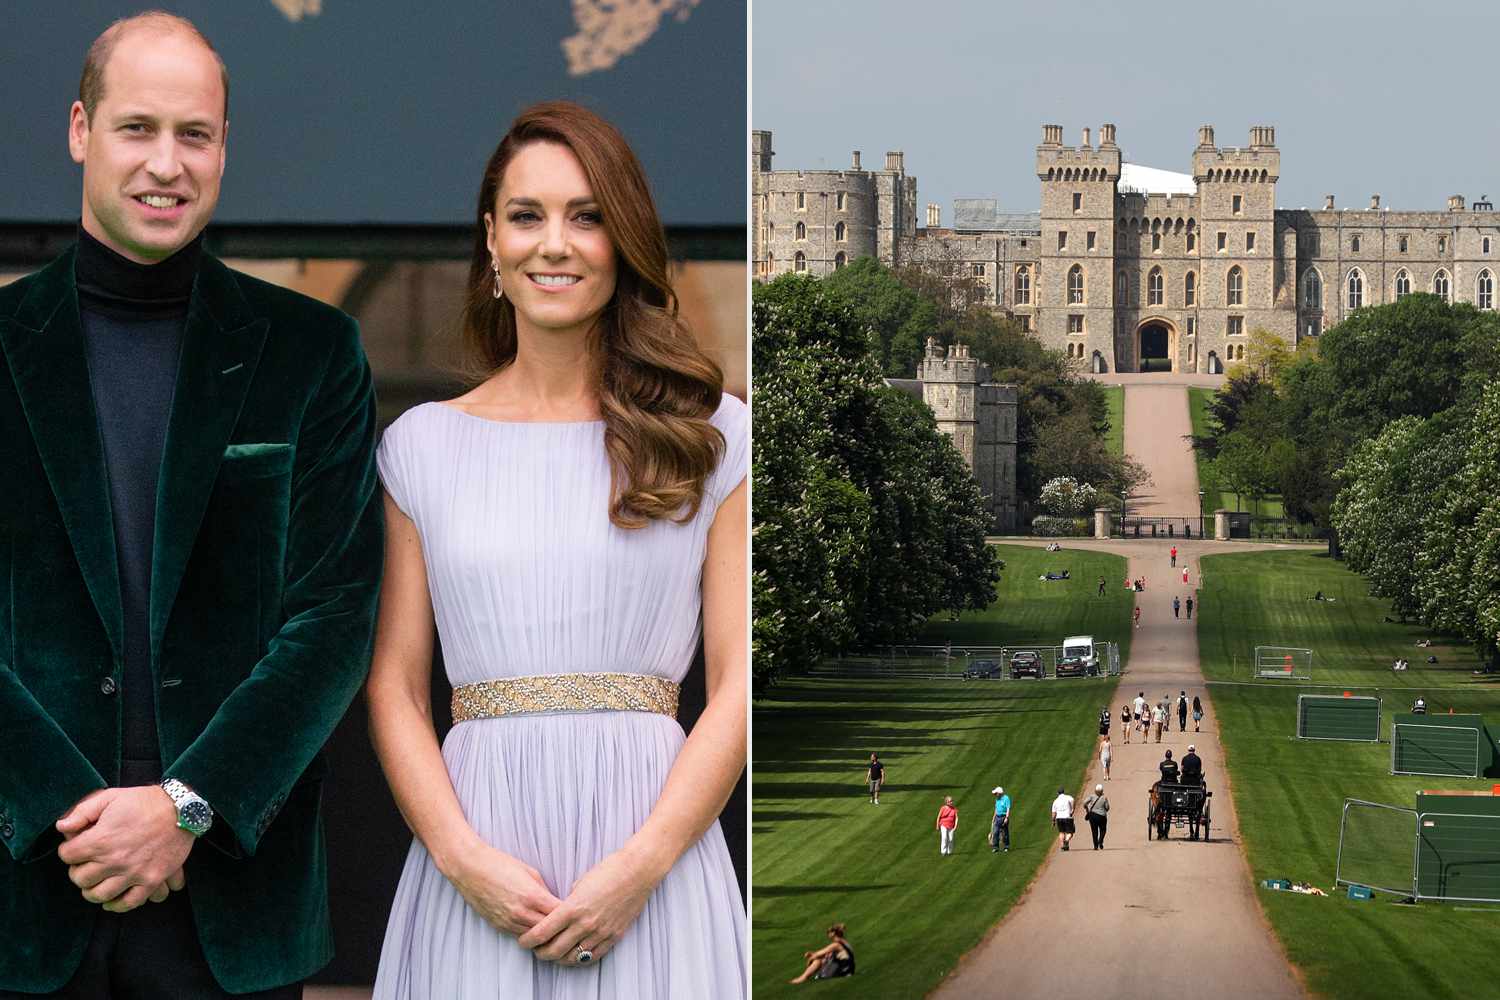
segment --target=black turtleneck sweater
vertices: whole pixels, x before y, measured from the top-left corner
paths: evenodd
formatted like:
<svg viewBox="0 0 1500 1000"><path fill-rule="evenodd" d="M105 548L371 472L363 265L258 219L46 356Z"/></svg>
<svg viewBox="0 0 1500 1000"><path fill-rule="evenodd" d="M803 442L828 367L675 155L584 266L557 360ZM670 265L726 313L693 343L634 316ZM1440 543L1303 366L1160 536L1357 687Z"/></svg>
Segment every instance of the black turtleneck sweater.
<svg viewBox="0 0 1500 1000"><path fill-rule="evenodd" d="M139 784L157 780L161 771L149 633L150 594L157 488L190 298L202 254L202 235L167 259L148 266L130 261L80 229L75 273L90 376L106 462L121 588L124 648L123 669L118 684L122 700L122 784Z"/></svg>

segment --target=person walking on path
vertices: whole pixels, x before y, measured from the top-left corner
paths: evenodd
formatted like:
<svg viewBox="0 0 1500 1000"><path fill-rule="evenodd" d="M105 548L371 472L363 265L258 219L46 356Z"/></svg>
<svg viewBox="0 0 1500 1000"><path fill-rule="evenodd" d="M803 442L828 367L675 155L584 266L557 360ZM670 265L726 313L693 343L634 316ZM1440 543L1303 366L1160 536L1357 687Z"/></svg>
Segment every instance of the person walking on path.
<svg viewBox="0 0 1500 1000"><path fill-rule="evenodd" d="M1174 619L1180 619L1180 613L1181 603L1179 597L1173 596L1172 606L1174 614Z"/></svg>
<svg viewBox="0 0 1500 1000"><path fill-rule="evenodd" d="M1158 745L1161 741L1162 732L1166 717L1164 709L1159 705L1153 707L1152 720L1155 740Z"/></svg>
<svg viewBox="0 0 1500 1000"><path fill-rule="evenodd" d="M1194 600L1192 596L1189 596L1186 600L1185 608L1187 620L1192 620L1192 618L1194 607Z"/></svg>
<svg viewBox="0 0 1500 1000"><path fill-rule="evenodd" d="M1110 741L1107 736L1102 741L1100 745L1100 757L1105 779L1110 780L1110 766L1112 754L1112 749Z"/></svg>
<svg viewBox="0 0 1500 1000"><path fill-rule="evenodd" d="M997 786L991 791L996 797L995 809L990 836L990 843L992 854L1002 849L1008 853L1010 844L1009 825L1009 819L1012 806L1011 799L1004 791L1003 787Z"/></svg>
<svg viewBox="0 0 1500 1000"><path fill-rule="evenodd" d="M1121 715L1122 731L1124 738L1123 742L1128 745L1129 743L1129 736L1132 724L1132 717L1129 703L1122 705Z"/></svg>
<svg viewBox="0 0 1500 1000"><path fill-rule="evenodd" d="M1101 576L1098 581L1098 596L1101 598L1105 597L1106 583L1105 577Z"/></svg>
<svg viewBox="0 0 1500 1000"><path fill-rule="evenodd" d="M1201 731L1201 720L1204 715L1200 697L1195 695L1192 701L1192 713L1195 724L1195 732Z"/></svg>
<svg viewBox="0 0 1500 1000"><path fill-rule="evenodd" d="M884 775L884 766L875 753L871 753L867 774L867 779L871 803L878 805L880 788L883 783Z"/></svg>
<svg viewBox="0 0 1500 1000"><path fill-rule="evenodd" d="M1182 582L1184 586L1189 585L1189 570L1188 566L1184 565L1182 575Z"/></svg>
<svg viewBox="0 0 1500 1000"><path fill-rule="evenodd" d="M1179 731L1185 732L1188 707L1188 701L1184 690L1179 693L1176 707L1177 711L1179 726Z"/></svg>
<svg viewBox="0 0 1500 1000"><path fill-rule="evenodd" d="M1112 720L1112 715L1108 706L1102 706L1099 715L1099 736L1102 738L1107 738Z"/></svg>
<svg viewBox="0 0 1500 1000"><path fill-rule="evenodd" d="M1136 629L1140 628L1140 622L1142 610L1138 604L1134 610L1134 624Z"/></svg>
<svg viewBox="0 0 1500 1000"><path fill-rule="evenodd" d="M940 855L951 855L953 851L953 841L958 821L957 810L950 795L946 797L936 819L936 828L940 834Z"/></svg>
<svg viewBox="0 0 1500 1000"><path fill-rule="evenodd" d="M1170 549L1171 562L1171 566L1175 568L1177 563L1177 548L1174 544Z"/></svg>
<svg viewBox="0 0 1500 1000"><path fill-rule="evenodd" d="M1069 850L1069 843L1075 831L1074 815L1075 805L1073 797L1067 794L1064 788L1060 786L1056 797L1052 805L1051 810L1054 823L1059 833L1059 841L1061 850L1065 852Z"/></svg>
<svg viewBox="0 0 1500 1000"><path fill-rule="evenodd" d="M1103 850L1109 809L1109 802L1105 796L1102 784L1096 784L1093 795L1085 800L1085 817L1090 826L1094 850Z"/></svg>

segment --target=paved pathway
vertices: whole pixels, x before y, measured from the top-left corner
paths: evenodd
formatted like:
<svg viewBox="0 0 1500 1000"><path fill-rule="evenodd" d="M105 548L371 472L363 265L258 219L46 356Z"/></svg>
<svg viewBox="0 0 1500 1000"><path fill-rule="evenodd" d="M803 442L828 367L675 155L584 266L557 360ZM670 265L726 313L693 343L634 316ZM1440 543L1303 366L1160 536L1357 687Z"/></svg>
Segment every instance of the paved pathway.
<svg viewBox="0 0 1500 1000"><path fill-rule="evenodd" d="M1258 907L1249 867L1243 856L1212 703L1200 672L1195 626L1172 615L1171 600L1196 592L1200 557L1213 551L1247 551L1270 546L1197 540L1079 540L1064 545L1126 555L1131 577L1149 581L1137 600L1143 615L1114 704L1112 779L1104 783L1111 808L1105 851L1093 851L1080 803L1104 777L1096 756L1083 788L1073 792L1079 804L1078 832L1066 857L1054 847L1024 898L932 995L943 1000L971 997L1047 998L1072 995L1098 1000L1130 1000L1186 992L1202 996L1289 1000L1306 996ZM1125 381L1125 447L1151 471L1155 484L1132 502L1132 509L1183 515L1197 510L1197 481L1190 448L1183 438L1189 427L1185 383L1164 384L1161 375ZM1213 795L1211 841L1191 843L1175 831L1169 841L1148 841L1145 830L1148 793L1166 748L1179 758L1195 744ZM1171 731L1158 744L1124 743L1117 723L1120 705L1142 691L1150 703L1183 690L1202 699L1206 713L1199 733ZM1045 811L1050 802L1017 803L1018 809ZM1178 567L1169 565L1172 544L1179 549ZM1189 568L1190 585L1182 584L1182 566Z"/></svg>

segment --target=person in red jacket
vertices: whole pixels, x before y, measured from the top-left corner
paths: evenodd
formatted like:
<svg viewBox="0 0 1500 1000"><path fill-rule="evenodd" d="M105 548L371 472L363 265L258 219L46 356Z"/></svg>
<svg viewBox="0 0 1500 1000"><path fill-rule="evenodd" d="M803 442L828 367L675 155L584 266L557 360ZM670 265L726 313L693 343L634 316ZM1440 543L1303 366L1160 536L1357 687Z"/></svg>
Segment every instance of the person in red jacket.
<svg viewBox="0 0 1500 1000"><path fill-rule="evenodd" d="M944 804L939 811L936 822L936 828L940 834L940 855L951 855L953 851L953 841L958 819L958 815L951 796L945 796Z"/></svg>

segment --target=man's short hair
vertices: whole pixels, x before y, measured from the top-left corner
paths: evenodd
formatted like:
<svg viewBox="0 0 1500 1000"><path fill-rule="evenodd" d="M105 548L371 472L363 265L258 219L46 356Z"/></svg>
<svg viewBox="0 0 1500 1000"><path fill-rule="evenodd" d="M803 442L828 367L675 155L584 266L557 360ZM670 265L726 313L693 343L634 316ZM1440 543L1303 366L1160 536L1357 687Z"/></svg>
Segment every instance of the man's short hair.
<svg viewBox="0 0 1500 1000"><path fill-rule="evenodd" d="M149 28L161 32L179 31L190 35L202 44L214 57L219 66L224 97L224 116L227 121L230 82L227 67L222 58L207 37L187 18L162 10L149 10L138 14L116 20L97 37L87 51L79 86L79 99L91 124L95 109L104 98L104 71L115 46L126 31L136 27Z"/></svg>

